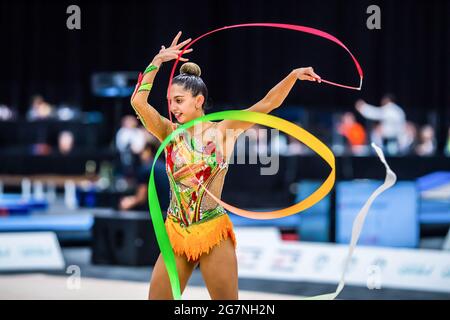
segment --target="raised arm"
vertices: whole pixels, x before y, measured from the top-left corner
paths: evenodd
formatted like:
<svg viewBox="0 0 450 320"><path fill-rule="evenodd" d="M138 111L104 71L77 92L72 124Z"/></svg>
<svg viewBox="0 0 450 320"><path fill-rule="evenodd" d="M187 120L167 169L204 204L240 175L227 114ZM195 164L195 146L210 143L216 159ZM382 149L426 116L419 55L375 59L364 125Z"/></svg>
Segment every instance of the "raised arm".
<svg viewBox="0 0 450 320"><path fill-rule="evenodd" d="M360 99L355 103L355 108L360 112L362 116L370 120L376 120L374 121L380 120L382 119L384 114L382 109L379 107L374 106L367 103L364 100Z"/></svg>
<svg viewBox="0 0 450 320"><path fill-rule="evenodd" d="M181 35L181 30L173 40L171 46L167 49L163 46L158 54L154 58L144 73L143 79L136 89L135 93L131 99L131 104L145 128L161 142L165 139L172 129L170 120L163 116L152 106L148 102L148 98L154 82L154 80L159 69L163 63L177 58L181 52L181 48L192 40L190 39L186 40L177 45L177 43ZM185 58L180 58L181 61L189 61ZM193 50L189 49L184 52L187 53Z"/></svg>
<svg viewBox="0 0 450 320"><path fill-rule="evenodd" d="M298 79L302 80L315 81L321 82L321 77L314 73L312 66L307 68L299 68L292 71L280 82L267 93L265 97L250 107L243 110L256 112L269 113L281 105ZM220 129L224 132L228 129L232 129L236 130L236 134L239 135L244 131L248 129L254 125L254 123L244 121L232 120L224 120L219 123Z"/></svg>

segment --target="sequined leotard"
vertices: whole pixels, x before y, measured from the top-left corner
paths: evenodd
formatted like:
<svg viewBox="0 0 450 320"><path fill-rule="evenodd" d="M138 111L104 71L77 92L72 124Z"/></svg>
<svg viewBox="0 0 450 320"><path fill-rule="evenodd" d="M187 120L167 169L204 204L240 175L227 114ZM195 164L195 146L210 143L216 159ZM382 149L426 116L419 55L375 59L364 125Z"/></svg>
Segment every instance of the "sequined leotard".
<svg viewBox="0 0 450 320"><path fill-rule="evenodd" d="M195 260L204 252L209 252L212 247L223 239L230 237L236 247L236 241L231 222L224 208L218 204L205 190L200 184L199 181L216 197L220 198L226 173L228 169L228 163L216 143L212 139L204 144L196 142L187 131L183 131L174 138L165 148L166 162L166 169L169 179L171 191L170 204L167 212L166 227L175 252L179 254L185 254L191 260Z"/></svg>

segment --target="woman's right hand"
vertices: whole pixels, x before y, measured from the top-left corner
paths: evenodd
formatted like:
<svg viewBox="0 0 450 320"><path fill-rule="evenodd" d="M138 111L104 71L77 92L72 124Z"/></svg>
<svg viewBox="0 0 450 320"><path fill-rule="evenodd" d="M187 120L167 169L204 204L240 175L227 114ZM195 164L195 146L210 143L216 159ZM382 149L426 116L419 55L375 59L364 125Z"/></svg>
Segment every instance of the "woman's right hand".
<svg viewBox="0 0 450 320"><path fill-rule="evenodd" d="M182 33L183 32L179 31L168 48L165 48L165 45L161 46L161 49L158 54L154 57L153 62L153 64L157 64L159 65L163 63L163 62L167 62L174 59L177 59L179 54L182 52L181 48L188 44L192 39L190 38L178 44L177 43ZM186 50L184 53L188 53L192 51L193 49L191 48ZM190 59L187 59L182 57L181 56L180 61L187 61Z"/></svg>
<svg viewBox="0 0 450 320"><path fill-rule="evenodd" d="M366 104L366 102L364 100L360 99L358 99L355 104L355 107L360 113L362 109L364 104Z"/></svg>

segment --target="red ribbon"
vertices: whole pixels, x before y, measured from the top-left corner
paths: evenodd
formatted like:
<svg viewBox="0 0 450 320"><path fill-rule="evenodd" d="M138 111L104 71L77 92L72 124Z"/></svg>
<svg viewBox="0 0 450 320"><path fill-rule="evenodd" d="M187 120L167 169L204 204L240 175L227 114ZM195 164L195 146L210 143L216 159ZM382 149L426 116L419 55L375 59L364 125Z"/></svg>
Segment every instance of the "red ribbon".
<svg viewBox="0 0 450 320"><path fill-rule="evenodd" d="M307 33L315 35L329 40L337 44L346 50L350 55L357 69L360 79L360 83L358 87L340 84L332 81L327 80L322 78L321 81L327 84L353 90L361 90L363 78L363 71L358 61L346 46L338 39L332 35L323 31L314 28L296 25L276 23L248 23L246 24L240 24L222 27L208 32L198 37L186 45L176 60L171 71L167 93L168 101L168 107L170 120L172 123L172 116L170 110L170 90L176 67L181 57L187 49L188 49L195 43L201 39L209 35L223 30L244 27L268 27L286 29Z"/></svg>

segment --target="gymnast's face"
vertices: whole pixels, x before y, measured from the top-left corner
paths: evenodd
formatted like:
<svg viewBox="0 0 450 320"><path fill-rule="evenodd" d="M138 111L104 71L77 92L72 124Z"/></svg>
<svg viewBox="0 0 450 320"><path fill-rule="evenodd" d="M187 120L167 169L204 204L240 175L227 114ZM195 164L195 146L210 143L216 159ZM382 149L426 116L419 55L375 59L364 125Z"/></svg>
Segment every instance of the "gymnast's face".
<svg viewBox="0 0 450 320"><path fill-rule="evenodd" d="M183 86L177 84L171 85L170 96L170 110L177 120L178 122L182 124L199 117L204 115L202 107L204 99L204 96L200 94L195 97L192 96L192 92L190 90L186 90Z"/></svg>

